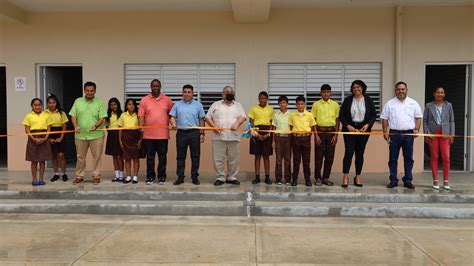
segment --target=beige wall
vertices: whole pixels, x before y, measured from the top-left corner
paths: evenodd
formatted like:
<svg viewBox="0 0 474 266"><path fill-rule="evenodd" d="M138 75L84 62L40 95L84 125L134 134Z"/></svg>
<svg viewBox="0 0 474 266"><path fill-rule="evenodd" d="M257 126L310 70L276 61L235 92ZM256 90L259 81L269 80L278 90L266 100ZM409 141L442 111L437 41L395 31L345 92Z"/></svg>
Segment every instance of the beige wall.
<svg viewBox="0 0 474 266"><path fill-rule="evenodd" d="M14 92L11 86L8 92L9 98L8 115L10 132L23 130L19 125L24 115L30 110L28 103L31 98L36 96L35 79L35 65L39 63L79 63L83 65L84 80L92 80L98 83L98 97L105 99L113 95L123 99L123 68L125 63L235 63L237 97L247 109L257 101L255 91L267 88L267 64L275 62L383 62L383 100L393 97L395 37L394 8L368 9L272 10L269 24L234 24L231 12L187 13L114 13L70 14L52 13L32 14L28 24L10 23L6 26L4 45L8 82L12 84L14 76L26 76L28 81L28 91L23 93ZM410 84L410 95L423 102L425 62L435 60L472 60L472 7L460 7L443 8L405 8L403 53L403 78ZM373 136L369 143L365 170L373 172L385 172L388 149L380 136ZM9 139L9 170L24 170L28 168L24 160L25 137L14 137ZM248 141L243 141L241 170L252 170L252 159L248 154ZM418 139L415 170L420 171L422 166L422 142ZM340 172L343 150L342 138L336 156L335 171ZM205 155L201 164L204 171L212 171L212 163ZM174 143L170 143L170 170L174 169L175 162ZM447 42L432 44L438 39L450 38ZM437 19L442 12L447 25ZM205 145L203 154L210 154L209 145ZM104 169L110 169L110 161L106 161Z"/></svg>
<svg viewBox="0 0 474 266"><path fill-rule="evenodd" d="M0 19L0 64L5 62L4 59L4 46L5 42L4 35L4 24L3 20Z"/></svg>

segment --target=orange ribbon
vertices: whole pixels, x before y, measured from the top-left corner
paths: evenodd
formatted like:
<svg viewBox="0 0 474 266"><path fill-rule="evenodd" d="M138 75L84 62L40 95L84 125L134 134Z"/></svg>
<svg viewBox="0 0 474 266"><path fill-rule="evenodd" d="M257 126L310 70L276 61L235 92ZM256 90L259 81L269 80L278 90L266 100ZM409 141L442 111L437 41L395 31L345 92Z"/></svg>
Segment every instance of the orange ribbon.
<svg viewBox="0 0 474 266"><path fill-rule="evenodd" d="M261 130L257 128L251 128L250 130L253 134L261 132L270 133L293 134L312 134L316 133L323 134L351 135L384 135L383 131L361 132L328 132L306 131L278 130ZM173 130L180 129L196 129L200 130L213 131L217 130L222 131L229 131L233 130L229 128L213 127L189 126L180 126L176 127L166 126L140 126L132 127L112 128L108 128L96 129L96 131L108 131L125 130L148 129L165 129L165 128ZM70 133L85 132L80 130L65 130L63 131L38 132L26 134L28 133L15 135L9 134L4 135L0 135L0 138L8 137L23 136L27 136L57 134L65 134ZM450 137L452 135L440 134L412 133L389 133L389 135L404 135L411 136L434 137ZM474 138L474 136L469 136L455 135L451 137L457 138ZM243 130L238 130L241 132L246 132ZM84 131L90 131L89 129Z"/></svg>

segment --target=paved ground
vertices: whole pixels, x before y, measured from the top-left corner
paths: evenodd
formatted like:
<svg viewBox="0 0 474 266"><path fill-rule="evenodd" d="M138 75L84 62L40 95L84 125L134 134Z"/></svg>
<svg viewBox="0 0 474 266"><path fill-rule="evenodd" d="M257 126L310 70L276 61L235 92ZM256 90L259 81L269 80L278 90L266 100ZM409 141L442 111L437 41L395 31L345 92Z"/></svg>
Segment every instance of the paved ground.
<svg viewBox="0 0 474 266"><path fill-rule="evenodd" d="M474 220L401 219L327 218L266 218L198 217L64 215L28 215L6 214L0 216L0 265L115 265L182 264L192 263L201 264L242 264L246 265L265 264L351 264L428 265L436 264L461 265L474 265Z"/></svg>
<svg viewBox="0 0 474 266"><path fill-rule="evenodd" d="M442 265L474 265L474 220L359 218L308 218L252 217L147 216L20 214L0 214L0 265L131 265L172 264L241 264L245 265L268 264L335 264ZM138 185L110 183L110 173L104 173L104 182L96 187L89 182L76 186L68 182L49 183L42 187L32 187L29 172L0 172L0 191L108 191L207 192L211 191L234 192L301 192L316 195L320 192L330 193L399 194L428 194L443 193L466 195L474 195L474 175L467 173L453 174L451 180L452 190L436 192L431 189L431 179L429 173L415 175L416 190L409 190L401 187L391 190L384 188L388 178L382 174L366 174L363 179L364 187L343 189L339 186L308 188L301 184L297 187L284 187L262 185L252 186L249 181L252 176L242 173L239 178L244 183L240 186L227 185L217 188L212 185L214 179L212 174L203 174L200 186L193 186L189 181L181 186L173 186L174 175L170 174L169 181L164 185L146 186L142 180ZM333 180L339 185L340 176Z"/></svg>
<svg viewBox="0 0 474 266"><path fill-rule="evenodd" d="M185 184L178 186L172 186L175 176L172 172L168 174L168 179L165 185L154 184L150 186L144 185L145 178L141 177L138 184L121 184L109 182L114 174L111 172L104 172L101 185L93 185L90 180L90 177L86 177L86 182L79 185L73 185L71 181L65 183L61 181L50 183L51 171L47 172L45 180L49 184L39 187L35 187L31 186L31 172L16 172L0 171L0 190L23 191L164 191L191 191L195 192L222 191L244 192L248 191L257 192L336 192L359 193L421 193L425 194L432 193L474 194L474 173L452 173L450 180L451 191L433 191L432 185L431 173L415 174L414 178L415 190L406 189L401 186L402 181L397 189L388 189L384 186L388 183L388 178L386 173L377 173L365 174L362 178L364 187L360 188L350 185L348 189L344 189L340 187L341 177L338 173L331 179L335 182L335 186L331 187L324 186L320 187L308 187L304 186L303 178L300 178L298 187L277 186L274 184L269 186L262 183L257 186L252 186L251 181L254 175L241 172L238 177L242 183L239 187L227 184L220 187L214 187L213 183L215 180L212 173L201 173L201 186L196 186L191 183L189 178L185 179Z"/></svg>

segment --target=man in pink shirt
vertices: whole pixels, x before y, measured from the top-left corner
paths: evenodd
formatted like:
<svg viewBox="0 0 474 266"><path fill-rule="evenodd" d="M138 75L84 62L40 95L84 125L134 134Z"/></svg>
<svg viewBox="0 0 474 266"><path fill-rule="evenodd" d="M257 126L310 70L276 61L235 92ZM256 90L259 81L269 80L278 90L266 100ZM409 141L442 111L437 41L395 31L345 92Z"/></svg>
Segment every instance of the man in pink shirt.
<svg viewBox="0 0 474 266"><path fill-rule="evenodd" d="M166 169L169 133L169 112L173 105L173 103L170 98L161 92L161 82L155 78L150 85L151 93L141 99L138 112L140 126L153 126L157 128L144 128L143 138L147 156L146 163L146 173L147 177L146 184L151 186L157 176L160 184L164 184L166 180ZM157 173L155 171L155 156L157 152L159 163L158 164Z"/></svg>

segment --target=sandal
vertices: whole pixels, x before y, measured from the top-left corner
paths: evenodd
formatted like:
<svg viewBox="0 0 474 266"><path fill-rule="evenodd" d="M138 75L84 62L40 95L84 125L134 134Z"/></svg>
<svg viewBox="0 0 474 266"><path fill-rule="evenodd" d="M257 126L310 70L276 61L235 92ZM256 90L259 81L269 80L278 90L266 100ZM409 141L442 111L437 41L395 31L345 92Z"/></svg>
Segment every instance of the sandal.
<svg viewBox="0 0 474 266"><path fill-rule="evenodd" d="M436 190L439 190L440 189L439 185L439 181L437 180L433 180L433 184L432 188Z"/></svg>
<svg viewBox="0 0 474 266"><path fill-rule="evenodd" d="M83 182L84 182L83 178L76 178L73 182L73 184L79 184Z"/></svg>
<svg viewBox="0 0 474 266"><path fill-rule="evenodd" d="M444 180L443 183L444 183L443 188L445 190L450 190L450 188L448 180Z"/></svg>

